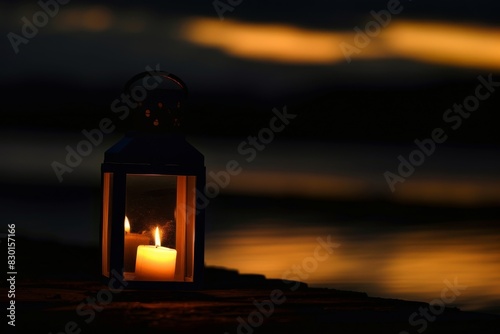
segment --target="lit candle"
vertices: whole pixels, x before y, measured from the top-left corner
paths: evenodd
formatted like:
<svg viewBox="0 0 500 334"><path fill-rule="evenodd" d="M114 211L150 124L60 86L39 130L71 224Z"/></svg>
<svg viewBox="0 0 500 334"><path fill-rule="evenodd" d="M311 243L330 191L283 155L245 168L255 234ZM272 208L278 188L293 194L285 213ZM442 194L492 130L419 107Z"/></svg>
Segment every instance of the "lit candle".
<svg viewBox="0 0 500 334"><path fill-rule="evenodd" d="M166 247L161 247L160 236L158 227L156 227L155 236L155 246L151 245L139 245L137 251L136 274L136 280L155 281L165 281L174 279L177 251Z"/></svg>
<svg viewBox="0 0 500 334"><path fill-rule="evenodd" d="M135 272L137 249L139 245L145 245L149 244L150 239L148 236L136 233L130 233L130 228L131 230L130 223L128 217L125 217L125 223L124 221L125 229L124 257L124 272Z"/></svg>

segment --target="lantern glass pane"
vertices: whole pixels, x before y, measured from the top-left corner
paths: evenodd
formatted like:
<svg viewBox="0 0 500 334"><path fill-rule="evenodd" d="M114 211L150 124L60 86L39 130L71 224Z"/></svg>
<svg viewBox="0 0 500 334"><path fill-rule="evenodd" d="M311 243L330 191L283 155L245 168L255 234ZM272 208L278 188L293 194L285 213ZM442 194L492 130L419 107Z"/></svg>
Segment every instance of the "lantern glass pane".
<svg viewBox="0 0 500 334"><path fill-rule="evenodd" d="M112 193L111 189L112 185L112 173L103 173L103 189L102 222L102 239L101 237L102 243L101 245L102 249L102 274L107 277L111 276L110 275L110 239L111 233L110 234L111 223L110 225L111 217L111 213L110 206Z"/></svg>
<svg viewBox="0 0 500 334"><path fill-rule="evenodd" d="M126 279L141 281L192 281L193 277L194 257L195 176L127 174L126 179L126 189L124 249L124 272ZM158 240L155 234L158 228Z"/></svg>

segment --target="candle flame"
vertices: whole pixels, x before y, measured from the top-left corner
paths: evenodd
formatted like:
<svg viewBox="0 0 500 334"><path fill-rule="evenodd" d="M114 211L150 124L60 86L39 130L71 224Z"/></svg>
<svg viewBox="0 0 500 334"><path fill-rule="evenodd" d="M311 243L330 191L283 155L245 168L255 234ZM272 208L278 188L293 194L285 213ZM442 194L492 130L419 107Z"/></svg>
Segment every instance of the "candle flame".
<svg viewBox="0 0 500 334"><path fill-rule="evenodd" d="M155 245L156 247L160 247L161 245L161 240L158 226L157 225L155 232Z"/></svg>
<svg viewBox="0 0 500 334"><path fill-rule="evenodd" d="M127 216L125 216L124 224L125 226L125 233L130 233L130 229L131 229L129 220Z"/></svg>

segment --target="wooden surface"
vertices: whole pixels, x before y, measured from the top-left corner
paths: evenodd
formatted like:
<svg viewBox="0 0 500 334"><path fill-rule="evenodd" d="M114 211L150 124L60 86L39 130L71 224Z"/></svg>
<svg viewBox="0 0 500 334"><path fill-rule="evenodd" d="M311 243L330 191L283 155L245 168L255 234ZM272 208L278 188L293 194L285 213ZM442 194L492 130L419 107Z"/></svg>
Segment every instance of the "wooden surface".
<svg viewBox="0 0 500 334"><path fill-rule="evenodd" d="M413 326L409 324L409 316L428 304L390 299L372 298L361 292L352 292L329 289L313 289L302 283L293 291L294 284L287 284L279 279L268 279L261 275L243 275L234 270L208 266L205 271L205 289L198 291L150 291L127 290L113 294L99 279L99 249L79 247L18 238L19 250L17 260L16 299L16 327L0 333L115 333L257 333L370 333L420 333L423 325ZM434 320L428 323L424 333L490 333L499 334L500 316L466 312L455 309L447 309ZM262 324L242 326L238 319L259 324L261 313L255 304L270 300L272 291L282 291L286 299L282 304L274 304L274 311L268 316L262 315ZM0 288L0 298L2 302L7 300L6 280ZM89 301L102 299L108 294L112 296L111 300L90 305ZM8 319L3 315L5 326ZM35 255L31 249L37 250Z"/></svg>
<svg viewBox="0 0 500 334"><path fill-rule="evenodd" d="M311 288L302 283L296 291L291 291L292 284L286 284L280 280L269 280L260 275L240 275L236 272L213 268L207 271L207 289L196 291L151 291L125 290L112 294L104 284L94 281L63 281L51 280L18 282L16 300L16 314L17 332L30 333L224 333L397 333L403 331L416 334L422 326L411 326L408 321L411 314L428 304L390 299L372 298L363 293ZM500 316L463 312L457 309L447 309L433 321L428 323L424 333L499 333ZM266 305L259 310L255 303ZM104 300L107 295L112 295L112 300ZM94 299L102 301L91 305ZM273 298L282 293L279 298Z"/></svg>

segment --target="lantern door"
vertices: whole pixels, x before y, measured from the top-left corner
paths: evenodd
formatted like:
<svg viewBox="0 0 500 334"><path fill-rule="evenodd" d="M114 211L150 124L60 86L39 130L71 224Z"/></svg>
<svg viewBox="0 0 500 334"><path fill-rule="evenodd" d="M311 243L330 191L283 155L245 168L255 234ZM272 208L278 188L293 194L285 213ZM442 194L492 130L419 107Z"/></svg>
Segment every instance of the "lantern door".
<svg viewBox="0 0 500 334"><path fill-rule="evenodd" d="M101 235L102 245L102 276L109 278L112 270L122 271L123 277L127 282L193 282L195 273L195 235L202 227L196 228L196 204L197 176L192 175L143 174L103 172L103 198Z"/></svg>

